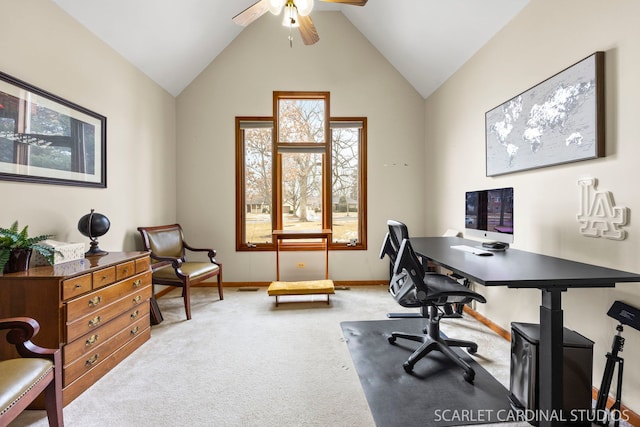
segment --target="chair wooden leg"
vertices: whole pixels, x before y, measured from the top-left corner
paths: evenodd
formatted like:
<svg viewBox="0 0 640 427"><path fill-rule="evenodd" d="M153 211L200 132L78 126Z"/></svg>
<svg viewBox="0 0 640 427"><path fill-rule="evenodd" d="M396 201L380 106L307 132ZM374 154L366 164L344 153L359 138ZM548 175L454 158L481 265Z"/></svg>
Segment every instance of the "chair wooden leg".
<svg viewBox="0 0 640 427"><path fill-rule="evenodd" d="M189 284L188 282L184 284L183 291L183 296L186 314L187 320L191 320L190 296L190 282Z"/></svg>
<svg viewBox="0 0 640 427"><path fill-rule="evenodd" d="M62 385L61 372L58 367L62 365L59 356L58 358L58 366L54 368L54 378L47 386L44 391L44 395L45 407L50 427L64 427L63 414Z"/></svg>
<svg viewBox="0 0 640 427"><path fill-rule="evenodd" d="M222 283L222 272L220 272L217 276L218 291L219 295L219 299L222 300L224 299Z"/></svg>

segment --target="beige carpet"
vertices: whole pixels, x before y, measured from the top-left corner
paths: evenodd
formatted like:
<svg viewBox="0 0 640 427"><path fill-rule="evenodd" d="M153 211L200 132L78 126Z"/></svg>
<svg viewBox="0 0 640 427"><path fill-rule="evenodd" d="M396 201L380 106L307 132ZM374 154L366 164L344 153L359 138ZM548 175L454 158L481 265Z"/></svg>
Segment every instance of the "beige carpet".
<svg viewBox="0 0 640 427"><path fill-rule="evenodd" d="M328 307L325 296L282 297L282 302L298 299L317 302L289 302L276 308L265 287L253 292L226 287L224 301L218 301L215 288L195 288L192 297L192 321L185 321L184 309L178 290L160 298L159 302L165 321L152 328L152 339L63 410L67 427L188 426L327 426L373 427L374 423L340 328L340 321L386 319L386 312L413 311L401 309L389 295L384 286L358 287L336 291ZM474 340L480 345L475 359L508 388L510 344L472 319L466 319L443 320L442 330L449 335ZM45 411L27 411L10 426L47 426Z"/></svg>

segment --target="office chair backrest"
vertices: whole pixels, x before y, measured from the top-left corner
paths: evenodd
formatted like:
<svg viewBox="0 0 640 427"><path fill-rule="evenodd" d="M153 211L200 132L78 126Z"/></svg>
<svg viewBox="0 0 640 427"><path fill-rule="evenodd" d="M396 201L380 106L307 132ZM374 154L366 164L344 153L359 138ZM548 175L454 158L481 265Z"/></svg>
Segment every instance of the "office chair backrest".
<svg viewBox="0 0 640 427"><path fill-rule="evenodd" d="M397 259L394 268L394 277L404 274L408 276L407 280L411 282L402 286L410 286L415 288L415 299L422 301L426 300L428 292L424 279L425 275L425 271L423 266L413 249L409 240L410 239L404 239L401 244Z"/></svg>
<svg viewBox="0 0 640 427"><path fill-rule="evenodd" d="M388 220L387 223L392 245L397 253L399 252L400 246L403 240L409 238L408 227L403 223L398 221L392 220Z"/></svg>
<svg viewBox="0 0 640 427"><path fill-rule="evenodd" d="M389 256L390 262L390 269L392 270L396 262L400 245L403 239L408 238L408 230L406 224L393 220L388 220L387 223L388 227L388 231L385 236L379 256L381 260L385 255ZM390 281L390 291L393 295L394 290L393 288L399 285ZM393 270L391 274L393 277Z"/></svg>

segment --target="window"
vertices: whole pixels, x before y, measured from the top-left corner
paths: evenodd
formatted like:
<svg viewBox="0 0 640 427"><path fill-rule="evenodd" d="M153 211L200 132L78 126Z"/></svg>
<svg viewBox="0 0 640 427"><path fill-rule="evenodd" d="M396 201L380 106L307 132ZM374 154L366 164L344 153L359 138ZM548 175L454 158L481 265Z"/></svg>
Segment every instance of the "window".
<svg viewBox="0 0 640 427"><path fill-rule="evenodd" d="M330 249L366 249L366 118L329 118L329 92L274 92L274 117L236 117L237 198L236 245L237 250L274 250L271 232L275 229L299 229L306 230L328 228L333 231ZM297 241L286 245L299 249L303 247L315 248L314 243Z"/></svg>

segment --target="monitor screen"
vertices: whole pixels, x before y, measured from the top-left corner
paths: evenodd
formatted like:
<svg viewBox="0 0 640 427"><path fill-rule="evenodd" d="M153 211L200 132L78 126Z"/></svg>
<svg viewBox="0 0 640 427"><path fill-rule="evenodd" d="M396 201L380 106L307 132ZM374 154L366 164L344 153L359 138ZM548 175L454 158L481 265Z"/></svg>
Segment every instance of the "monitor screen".
<svg viewBox="0 0 640 427"><path fill-rule="evenodd" d="M509 243L513 243L513 226L514 222L513 207L513 187L466 192L465 217L465 236L472 237L478 237L494 241Z"/></svg>

